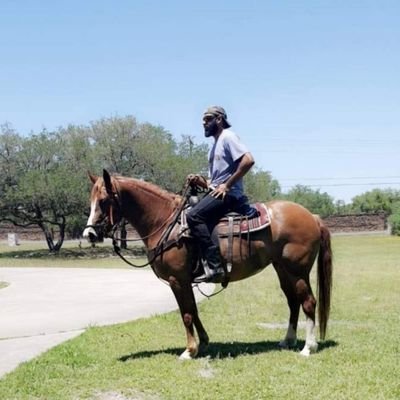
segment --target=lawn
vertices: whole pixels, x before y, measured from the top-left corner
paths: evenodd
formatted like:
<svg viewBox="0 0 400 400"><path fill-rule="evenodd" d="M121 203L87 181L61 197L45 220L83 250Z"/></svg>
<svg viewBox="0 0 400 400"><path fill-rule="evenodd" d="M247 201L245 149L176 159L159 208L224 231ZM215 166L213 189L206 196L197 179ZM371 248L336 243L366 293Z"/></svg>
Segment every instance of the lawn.
<svg viewBox="0 0 400 400"><path fill-rule="evenodd" d="M179 362L178 357L185 343L184 330L177 312L108 327L92 327L79 337L56 347L36 359L22 365L0 381L0 399L43 399L50 400L75 399L117 400L134 399L299 399L400 399L400 341L399 337L400 271L400 237L340 236L333 238L334 262L334 283L331 316L326 342L321 342L319 352L306 359L299 355L305 334L303 328L299 328L299 345L295 350L279 350L277 344L284 335L288 314L285 298L280 290L277 278L272 268L250 279L230 285L226 291L200 304L200 314L212 342L205 354L193 361Z"/></svg>
<svg viewBox="0 0 400 400"><path fill-rule="evenodd" d="M0 282L0 289L7 287L9 284L7 282L1 281Z"/></svg>
<svg viewBox="0 0 400 400"><path fill-rule="evenodd" d="M9 247L6 242L0 242L0 267L50 267L71 268L75 267L84 268L132 268L125 263L113 252L111 240L107 240L103 243L97 244L94 248L86 241L65 241L61 249L58 253L50 253L45 241L24 241L18 246ZM133 256L133 252L143 252L142 246L131 245L127 251L122 253L129 257ZM135 264L142 265L148 260L143 257L135 257Z"/></svg>

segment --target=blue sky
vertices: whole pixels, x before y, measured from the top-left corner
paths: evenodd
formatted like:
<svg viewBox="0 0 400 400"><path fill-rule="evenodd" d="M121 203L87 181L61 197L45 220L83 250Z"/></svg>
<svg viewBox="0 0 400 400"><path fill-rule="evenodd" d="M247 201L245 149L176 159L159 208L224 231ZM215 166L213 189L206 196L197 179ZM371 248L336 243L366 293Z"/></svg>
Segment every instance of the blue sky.
<svg viewBox="0 0 400 400"><path fill-rule="evenodd" d="M50 130L70 123L86 125L102 117L133 115L140 121L161 125L179 138L183 134L193 136L198 144L205 141L201 124L202 111L210 104L225 106L234 129L251 150L259 167L272 173L286 191L296 184L307 185L347 202L354 196L377 187L400 189L400 2L396 0L266 1L166 1L55 1L3 0L0 5L0 123L9 122L21 135L39 131L44 127Z"/></svg>

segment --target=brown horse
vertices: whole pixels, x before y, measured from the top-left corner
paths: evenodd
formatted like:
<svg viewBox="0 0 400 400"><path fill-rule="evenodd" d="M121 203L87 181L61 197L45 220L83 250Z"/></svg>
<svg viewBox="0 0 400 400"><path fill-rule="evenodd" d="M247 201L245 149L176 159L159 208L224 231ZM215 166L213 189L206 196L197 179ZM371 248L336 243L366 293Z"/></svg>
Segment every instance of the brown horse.
<svg viewBox="0 0 400 400"><path fill-rule="evenodd" d="M266 204L271 216L271 223L268 228L250 234L250 244L247 239L233 238L233 265L230 275L230 282L244 279L259 272L272 262L278 275L281 287L287 298L290 314L286 336L279 344L284 348L295 346L297 338L297 325L301 305L306 317L306 342L301 354L307 356L316 351L315 321L316 301L311 288L309 275L318 254L318 314L321 339L325 337L330 307L332 272L332 257L329 232L320 219L298 204L285 201L273 201ZM169 226L171 230L169 237L178 237L179 224L172 226L171 221L182 203L182 197L163 190L156 185L139 180L120 176L111 177L107 171L103 171L103 177L90 176L93 186L91 193L91 211L83 237L97 236L100 225L108 234L123 217L139 232L150 255ZM179 358L190 359L198 354L199 346L208 345L209 338L200 320L192 288L192 271L197 255L194 244L190 240L180 239L174 245L167 248L151 259L151 265L157 276L168 282L177 300L187 335L187 347ZM225 260L227 253L227 239L220 239L221 252ZM198 331L199 343L195 339L195 329Z"/></svg>

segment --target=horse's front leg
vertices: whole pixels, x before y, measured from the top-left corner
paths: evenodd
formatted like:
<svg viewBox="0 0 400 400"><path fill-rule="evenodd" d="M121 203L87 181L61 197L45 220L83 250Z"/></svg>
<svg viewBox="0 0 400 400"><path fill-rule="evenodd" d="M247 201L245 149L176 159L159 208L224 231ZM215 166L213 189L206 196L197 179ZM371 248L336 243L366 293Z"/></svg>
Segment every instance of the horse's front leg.
<svg viewBox="0 0 400 400"><path fill-rule="evenodd" d="M184 360L188 359L192 359L196 357L199 350L199 346L196 340L194 328L196 326L199 335L200 345L208 345L208 336L199 318L193 290L190 282L186 281L179 281L175 276L169 276L169 283L179 306L183 322L186 330L187 340L186 350L180 355L180 359Z"/></svg>

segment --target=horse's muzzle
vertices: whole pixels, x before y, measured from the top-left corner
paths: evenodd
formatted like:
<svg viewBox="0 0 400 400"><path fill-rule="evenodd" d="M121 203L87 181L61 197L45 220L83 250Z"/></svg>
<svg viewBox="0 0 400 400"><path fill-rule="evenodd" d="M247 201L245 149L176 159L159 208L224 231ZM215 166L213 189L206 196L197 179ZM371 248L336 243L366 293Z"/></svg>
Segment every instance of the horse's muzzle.
<svg viewBox="0 0 400 400"><path fill-rule="evenodd" d="M96 231L93 227L94 226L87 226L84 230L82 236L87 239L88 239L88 241L92 243L95 242L98 236L98 235Z"/></svg>

